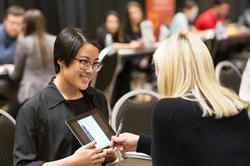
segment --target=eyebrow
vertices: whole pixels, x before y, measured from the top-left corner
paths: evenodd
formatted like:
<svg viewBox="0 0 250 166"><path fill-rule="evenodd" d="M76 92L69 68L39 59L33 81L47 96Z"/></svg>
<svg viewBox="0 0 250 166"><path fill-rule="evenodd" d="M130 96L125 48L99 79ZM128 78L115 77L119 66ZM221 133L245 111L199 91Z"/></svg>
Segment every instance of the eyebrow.
<svg viewBox="0 0 250 166"><path fill-rule="evenodd" d="M90 59L88 56L82 55L78 58L87 58L89 61ZM99 58L94 59L97 60L99 60Z"/></svg>

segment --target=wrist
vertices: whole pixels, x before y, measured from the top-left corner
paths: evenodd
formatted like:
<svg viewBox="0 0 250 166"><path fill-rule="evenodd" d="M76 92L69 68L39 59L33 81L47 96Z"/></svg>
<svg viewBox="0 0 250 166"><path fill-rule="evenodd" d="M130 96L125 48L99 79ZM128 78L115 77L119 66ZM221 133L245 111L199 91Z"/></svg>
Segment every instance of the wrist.
<svg viewBox="0 0 250 166"><path fill-rule="evenodd" d="M73 166L78 166L79 164L73 155L75 154L72 155L59 160L48 162L42 164L42 166L71 166L75 165Z"/></svg>

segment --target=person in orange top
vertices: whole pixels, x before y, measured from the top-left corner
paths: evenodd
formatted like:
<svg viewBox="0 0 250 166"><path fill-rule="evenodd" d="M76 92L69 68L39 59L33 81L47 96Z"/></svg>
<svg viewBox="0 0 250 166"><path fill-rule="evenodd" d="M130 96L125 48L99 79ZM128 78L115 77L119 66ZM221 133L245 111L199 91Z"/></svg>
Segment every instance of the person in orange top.
<svg viewBox="0 0 250 166"><path fill-rule="evenodd" d="M225 19L225 16L228 14L230 6L228 2L225 0L215 0L214 3L214 7L210 9L209 9L200 15L197 20L195 25L196 29L201 30L214 29L216 26L217 22L226 20Z"/></svg>

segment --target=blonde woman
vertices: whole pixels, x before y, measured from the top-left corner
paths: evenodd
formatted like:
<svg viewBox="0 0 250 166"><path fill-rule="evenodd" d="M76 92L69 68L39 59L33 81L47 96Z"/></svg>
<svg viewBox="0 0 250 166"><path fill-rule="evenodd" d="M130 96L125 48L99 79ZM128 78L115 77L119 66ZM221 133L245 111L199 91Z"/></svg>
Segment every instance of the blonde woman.
<svg viewBox="0 0 250 166"><path fill-rule="evenodd" d="M153 57L155 65L159 91L163 97L156 105L154 109L152 121L153 125L153 132L152 137L140 136L129 133L123 133L118 137L112 137L112 141L116 141L120 152L133 151L143 152L152 155L153 166L180 166L234 166L238 165L242 166L246 166L250 165L250 130L249 121L246 109L247 104L231 91L221 86L216 82L213 63L209 52L204 43L191 33L184 34L178 33L168 38L156 51Z"/></svg>

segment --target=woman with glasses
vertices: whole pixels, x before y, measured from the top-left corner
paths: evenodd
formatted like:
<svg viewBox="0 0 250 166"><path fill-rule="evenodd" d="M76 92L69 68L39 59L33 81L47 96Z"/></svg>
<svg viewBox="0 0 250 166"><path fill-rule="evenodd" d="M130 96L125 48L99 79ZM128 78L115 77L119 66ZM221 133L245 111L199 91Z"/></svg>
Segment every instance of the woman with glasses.
<svg viewBox="0 0 250 166"><path fill-rule="evenodd" d="M162 99L155 105L152 116L152 137L146 136L140 136L128 133L123 133L116 137L112 137L121 152L132 151L143 152L152 155L153 166L250 166L250 124L246 108L248 104L242 100L232 91L218 84L216 80L212 58L205 44L193 34L189 33L185 34L177 33L164 41L161 46L157 49L153 56L153 61L155 65L159 93L162 95Z"/></svg>
<svg viewBox="0 0 250 166"><path fill-rule="evenodd" d="M96 142L92 142L82 147L66 125L65 120L92 110L97 108L108 120L108 110L107 101L103 93L93 88L89 87L89 83L96 73L100 70L102 66L99 61L98 57L99 53L99 46L96 40L85 30L78 28L66 28L60 32L56 39L54 47L54 62L56 77L52 79L48 86L39 93L24 104L19 111L17 118L16 132L16 136L14 148L14 165L40 165L47 166L54 165L66 166L80 165L93 166L102 165L103 161L110 162L116 159L115 149L111 149L93 148Z"/></svg>

